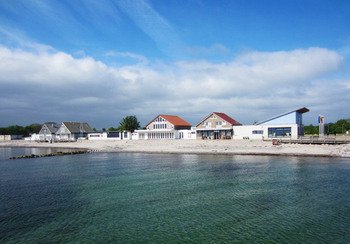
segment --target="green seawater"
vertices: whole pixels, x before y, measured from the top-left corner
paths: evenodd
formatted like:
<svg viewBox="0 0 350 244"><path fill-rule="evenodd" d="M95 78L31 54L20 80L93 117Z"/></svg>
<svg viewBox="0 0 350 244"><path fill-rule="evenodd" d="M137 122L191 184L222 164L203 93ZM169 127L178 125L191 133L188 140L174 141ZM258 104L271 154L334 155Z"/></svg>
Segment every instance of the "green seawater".
<svg viewBox="0 0 350 244"><path fill-rule="evenodd" d="M103 153L76 155L68 155L59 157L7 160L9 156L21 155L23 149L12 149L0 148L0 243L350 243L350 160L338 158L242 156L212 155L141 154Z"/></svg>

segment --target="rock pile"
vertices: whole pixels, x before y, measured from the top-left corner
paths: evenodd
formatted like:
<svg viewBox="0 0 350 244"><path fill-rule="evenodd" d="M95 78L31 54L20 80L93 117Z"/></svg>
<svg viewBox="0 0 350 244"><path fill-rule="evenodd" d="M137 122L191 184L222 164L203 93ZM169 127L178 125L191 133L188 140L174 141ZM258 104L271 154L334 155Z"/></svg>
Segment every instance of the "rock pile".
<svg viewBox="0 0 350 244"><path fill-rule="evenodd" d="M59 156L68 155L81 154L90 153L90 151L74 151L70 152L61 152L46 154L37 155L33 154L29 155L24 155L13 157L9 157L9 159L16 159L33 158L46 157Z"/></svg>

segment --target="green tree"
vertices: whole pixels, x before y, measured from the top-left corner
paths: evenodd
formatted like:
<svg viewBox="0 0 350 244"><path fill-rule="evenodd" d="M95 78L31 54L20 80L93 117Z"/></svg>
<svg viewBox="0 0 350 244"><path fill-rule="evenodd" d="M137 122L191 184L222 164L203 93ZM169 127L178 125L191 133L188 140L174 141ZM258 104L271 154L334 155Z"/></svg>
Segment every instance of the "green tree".
<svg viewBox="0 0 350 244"><path fill-rule="evenodd" d="M349 120L348 120L343 119L339 120L335 123L330 126L331 133L337 132L335 133L340 134L347 132L345 131L350 130L350 124Z"/></svg>
<svg viewBox="0 0 350 244"><path fill-rule="evenodd" d="M116 131L119 130L113 127L111 127L107 129L109 130L107 131Z"/></svg>
<svg viewBox="0 0 350 244"><path fill-rule="evenodd" d="M119 131L125 130L127 131L134 132L135 130L140 128L140 122L138 121L136 116L127 116L121 120L119 124L120 124L118 128Z"/></svg>
<svg viewBox="0 0 350 244"><path fill-rule="evenodd" d="M40 124L32 124L28 126L27 125L24 129L25 131L25 135L23 136L29 136L31 134L35 133L39 133L42 127L42 125Z"/></svg>
<svg viewBox="0 0 350 244"><path fill-rule="evenodd" d="M4 127L0 128L0 134L3 135L21 135L26 137L33 133L38 133L40 130L42 125L38 124L31 124L31 125L24 127L16 125L12 125L7 127Z"/></svg>
<svg viewBox="0 0 350 244"><path fill-rule="evenodd" d="M304 134L307 135L315 135L319 133L319 129L318 126L314 126L311 124L307 126L304 126Z"/></svg>

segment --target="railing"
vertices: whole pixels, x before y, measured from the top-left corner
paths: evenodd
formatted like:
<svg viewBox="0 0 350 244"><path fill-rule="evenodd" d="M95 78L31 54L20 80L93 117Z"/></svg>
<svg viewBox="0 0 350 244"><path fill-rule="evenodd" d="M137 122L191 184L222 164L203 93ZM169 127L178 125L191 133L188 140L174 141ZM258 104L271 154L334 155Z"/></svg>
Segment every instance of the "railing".
<svg viewBox="0 0 350 244"><path fill-rule="evenodd" d="M282 143L291 143L310 144L343 144L350 143L350 136L344 135L340 135L342 136L326 136L322 137L318 136L304 136L297 138L299 139L285 138L278 138L278 141Z"/></svg>

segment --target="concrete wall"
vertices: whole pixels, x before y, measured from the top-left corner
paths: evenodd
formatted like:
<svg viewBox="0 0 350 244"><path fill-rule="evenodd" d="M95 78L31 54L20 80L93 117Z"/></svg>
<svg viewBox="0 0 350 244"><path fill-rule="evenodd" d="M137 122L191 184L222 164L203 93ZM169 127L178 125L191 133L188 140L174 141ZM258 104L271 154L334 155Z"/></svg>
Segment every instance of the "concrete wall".
<svg viewBox="0 0 350 244"><path fill-rule="evenodd" d="M287 136L288 135L284 135L284 138L298 139L298 135L299 125L295 124L281 124L279 125L258 125L238 126L234 127L234 132L233 139L250 139L255 140L255 139L259 140L276 138L268 134L269 128L291 128L291 134ZM262 130L262 134L260 134L261 132Z"/></svg>
<svg viewBox="0 0 350 244"><path fill-rule="evenodd" d="M88 140L131 140L132 138L132 134L128 131L120 131L119 133L115 132L110 132L104 131L106 132L99 132L89 133L88 136ZM119 134L116 136L114 135ZM113 133L113 137L112 135Z"/></svg>
<svg viewBox="0 0 350 244"><path fill-rule="evenodd" d="M3 141L15 140L19 140L23 138L22 137L21 135L0 135L0 140Z"/></svg>
<svg viewBox="0 0 350 244"><path fill-rule="evenodd" d="M191 140L196 139L196 130L192 129L193 130L178 130L177 132L176 139L178 139Z"/></svg>

